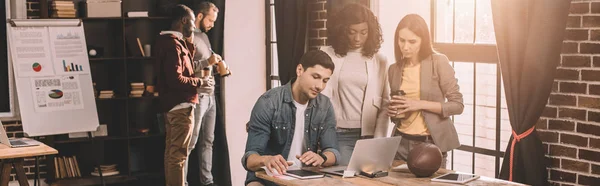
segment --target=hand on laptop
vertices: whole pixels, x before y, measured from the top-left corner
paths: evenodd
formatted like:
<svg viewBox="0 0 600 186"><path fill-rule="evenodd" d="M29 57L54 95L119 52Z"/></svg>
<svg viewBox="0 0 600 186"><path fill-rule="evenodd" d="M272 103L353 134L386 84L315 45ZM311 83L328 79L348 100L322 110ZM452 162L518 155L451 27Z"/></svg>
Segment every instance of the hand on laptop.
<svg viewBox="0 0 600 186"><path fill-rule="evenodd" d="M286 159L285 159L280 155L276 155L274 156L262 156L264 157L263 164L265 166L270 170L274 170L273 169L277 170L277 173L281 175L283 175L288 168L291 164L292 163L289 164Z"/></svg>
<svg viewBox="0 0 600 186"><path fill-rule="evenodd" d="M311 151L306 151L302 156L298 155L296 155L296 159L297 158L304 164L308 166L319 166L323 164L324 163L324 159L319 155Z"/></svg>

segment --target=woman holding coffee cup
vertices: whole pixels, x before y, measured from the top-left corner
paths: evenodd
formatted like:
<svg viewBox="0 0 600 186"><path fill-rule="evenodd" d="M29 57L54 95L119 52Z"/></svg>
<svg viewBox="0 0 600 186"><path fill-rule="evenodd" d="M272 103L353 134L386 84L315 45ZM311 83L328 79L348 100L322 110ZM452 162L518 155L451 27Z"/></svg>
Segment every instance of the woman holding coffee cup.
<svg viewBox="0 0 600 186"><path fill-rule="evenodd" d="M392 94L387 110L388 114L396 125L394 135L403 137L397 153L397 159L406 160L411 148L421 143L432 143L439 147L443 156L441 168L445 168L447 152L460 146L456 130L449 116L461 114L464 108L462 95L459 90L457 80L454 75L454 71L447 57L434 51L432 47L431 40L427 24L421 16L415 14L411 14L404 17L399 23L396 29L394 51L396 63L391 65L388 72L388 81Z"/></svg>

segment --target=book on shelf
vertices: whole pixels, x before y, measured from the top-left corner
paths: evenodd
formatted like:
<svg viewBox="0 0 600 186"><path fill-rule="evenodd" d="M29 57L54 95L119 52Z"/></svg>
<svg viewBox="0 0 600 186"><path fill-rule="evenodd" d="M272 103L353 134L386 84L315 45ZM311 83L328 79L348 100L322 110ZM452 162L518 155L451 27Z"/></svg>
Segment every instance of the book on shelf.
<svg viewBox="0 0 600 186"><path fill-rule="evenodd" d="M74 4L54 4L54 3L50 5L50 8L54 10L68 10L75 9L75 8Z"/></svg>
<svg viewBox="0 0 600 186"><path fill-rule="evenodd" d="M51 15L51 17L58 18L76 18L76 14L74 13L61 13L53 12Z"/></svg>
<svg viewBox="0 0 600 186"><path fill-rule="evenodd" d="M148 11L130 11L132 12L127 12L127 17L148 17Z"/></svg>
<svg viewBox="0 0 600 186"><path fill-rule="evenodd" d="M73 160L75 163L75 169L77 173L77 177L82 177L82 176L79 166L77 162L77 160L76 156L73 156Z"/></svg>
<svg viewBox="0 0 600 186"><path fill-rule="evenodd" d="M100 169L102 172L102 176L108 176L117 175L120 173L117 169L117 164L112 164L108 165L100 165ZM93 176L100 176L98 169L98 167L94 167L94 171L90 174Z"/></svg>
<svg viewBox="0 0 600 186"><path fill-rule="evenodd" d="M61 157L56 157L54 158L55 168L55 177L60 179L65 178L73 178L80 177L82 176L79 167L78 163L75 156L63 156Z"/></svg>
<svg viewBox="0 0 600 186"><path fill-rule="evenodd" d="M133 82L129 84L131 85L130 97L142 97L145 91L144 84L143 82Z"/></svg>
<svg viewBox="0 0 600 186"><path fill-rule="evenodd" d="M49 16L56 18L72 18L77 17L77 12L74 5L73 1L58 1L54 0L50 5L51 15Z"/></svg>
<svg viewBox="0 0 600 186"><path fill-rule="evenodd" d="M137 43L140 51L142 55L142 57L146 57L146 55L143 49L141 42L139 38L135 38L137 39Z"/></svg>
<svg viewBox="0 0 600 186"><path fill-rule="evenodd" d="M98 98L113 98L114 96L114 91L110 90L102 90L99 95Z"/></svg>
<svg viewBox="0 0 600 186"><path fill-rule="evenodd" d="M55 176L55 178L61 178L60 175L59 168L58 164L59 165L57 157L55 157L54 160Z"/></svg>

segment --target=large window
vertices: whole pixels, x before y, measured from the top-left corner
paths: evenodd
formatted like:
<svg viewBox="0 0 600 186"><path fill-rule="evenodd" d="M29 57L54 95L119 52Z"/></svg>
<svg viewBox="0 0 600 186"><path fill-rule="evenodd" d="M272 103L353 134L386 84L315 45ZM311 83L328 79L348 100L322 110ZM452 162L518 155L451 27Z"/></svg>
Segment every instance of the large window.
<svg viewBox="0 0 600 186"><path fill-rule="evenodd" d="M277 42L276 32L275 9L275 4L274 0L265 0L266 8L266 24L266 36L267 42L266 40L267 46L267 73L269 73L267 80L268 80L267 84L267 88L270 89L281 85L278 74L278 65Z"/></svg>
<svg viewBox="0 0 600 186"><path fill-rule="evenodd" d="M468 172L490 177L497 177L501 166L502 158L510 136L510 127L496 50L496 43L492 17L490 0L439 0L423 1L401 0L372 0L372 9L378 14L384 36L384 42L381 51L385 53L390 61L394 59L393 49L395 28L400 20L407 14L415 13L420 15L429 23L435 50L448 56L456 72L456 76L464 99L464 113L453 117L460 141L461 147L449 153L447 168L464 172Z"/></svg>

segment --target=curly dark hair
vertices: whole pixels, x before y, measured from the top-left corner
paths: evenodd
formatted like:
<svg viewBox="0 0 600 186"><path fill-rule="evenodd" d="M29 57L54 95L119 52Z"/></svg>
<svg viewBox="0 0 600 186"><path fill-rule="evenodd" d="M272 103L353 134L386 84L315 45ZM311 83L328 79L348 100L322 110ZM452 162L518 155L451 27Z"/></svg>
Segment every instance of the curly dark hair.
<svg viewBox="0 0 600 186"><path fill-rule="evenodd" d="M376 16L366 7L362 5L353 3L347 5L340 11L338 13L331 17L327 24L327 37L328 41L334 49L335 53L341 56L345 56L349 50L350 46L350 42L347 36L349 27L351 25L367 22L368 28L368 37L362 50L362 55L370 58L374 56L379 50L383 41L381 28Z"/></svg>

